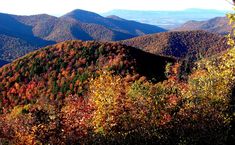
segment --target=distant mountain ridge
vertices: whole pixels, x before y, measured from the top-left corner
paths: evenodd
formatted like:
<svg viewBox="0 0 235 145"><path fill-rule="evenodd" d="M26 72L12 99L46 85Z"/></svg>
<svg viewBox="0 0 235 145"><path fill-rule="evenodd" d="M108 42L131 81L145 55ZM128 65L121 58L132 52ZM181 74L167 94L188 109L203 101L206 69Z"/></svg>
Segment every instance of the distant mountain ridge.
<svg viewBox="0 0 235 145"><path fill-rule="evenodd" d="M225 35L229 33L232 29L230 25L228 25L229 20L225 17L217 17L212 19L204 21L189 21L184 24L181 26L173 30L175 31L179 31L196 30L204 30L210 32L217 33L223 35Z"/></svg>
<svg viewBox="0 0 235 145"><path fill-rule="evenodd" d="M0 21L1 19L0 26L0 34L1 34L12 37L18 38L26 41L30 44L35 44L36 42L38 46L48 45L51 42L48 42L39 37L35 36L32 30L32 27L17 20L17 16L13 15L6 14L0 13Z"/></svg>
<svg viewBox="0 0 235 145"><path fill-rule="evenodd" d="M28 16L20 16L1 13L0 14L0 59L8 61L11 61L31 51L47 45L54 44L57 42L62 42L62 41L79 39L80 40L90 40L107 41L111 41L122 40L132 38L138 36L167 31L164 29L156 26L145 24L140 23L119 18L120 19L106 18L101 16L95 13L87 11L81 10L75 10L61 17L56 17L45 14L36 15Z"/></svg>
<svg viewBox="0 0 235 145"><path fill-rule="evenodd" d="M150 52L154 54L173 57L181 59L183 59L186 57L190 57L194 58L199 57L206 57L214 55L224 51L228 49L227 41L225 37L220 36L219 34L215 34L200 30L196 31L168 32L166 32L142 36L126 40L120 42L129 46L136 47L148 52Z"/></svg>
<svg viewBox="0 0 235 145"><path fill-rule="evenodd" d="M141 35L154 33L167 31L165 29L155 26L147 24L143 24L138 22L133 21L129 21L124 19L118 18L120 19L106 18L101 16L95 13L90 12L82 10L75 10L61 17L64 18L71 18L77 20L81 22L88 23L96 24L104 26L107 28L123 33L135 36L139 36Z"/></svg>

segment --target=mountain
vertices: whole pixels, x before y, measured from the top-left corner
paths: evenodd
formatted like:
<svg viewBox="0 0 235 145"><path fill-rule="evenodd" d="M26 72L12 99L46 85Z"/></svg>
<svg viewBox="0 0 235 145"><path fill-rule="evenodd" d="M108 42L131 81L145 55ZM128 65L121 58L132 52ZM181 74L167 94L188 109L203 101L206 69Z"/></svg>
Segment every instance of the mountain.
<svg viewBox="0 0 235 145"><path fill-rule="evenodd" d="M175 11L148 11L128 10L120 10L116 9L118 10L114 10L101 14L105 16L115 15L125 19L132 20L140 22L159 26L166 29L173 29L180 26L181 25L186 22L191 20L202 21L221 16L225 16L228 11L224 11L207 9L190 9Z"/></svg>
<svg viewBox="0 0 235 145"><path fill-rule="evenodd" d="M46 41L39 37L35 36L33 32L32 31L32 27L29 26L29 25L22 23L15 18L17 16L6 14L0 13L0 21L1 19L0 26L0 34L5 35L12 37L18 38L26 41L33 45L34 44L35 46L35 42L37 46L42 46L50 44L50 42Z"/></svg>
<svg viewBox="0 0 235 145"><path fill-rule="evenodd" d="M28 25L20 22L15 18L17 16L6 14L0 13L0 59L7 61L11 61L23 55L40 47L55 43L52 41L48 41L34 35L32 29L33 28Z"/></svg>
<svg viewBox="0 0 235 145"><path fill-rule="evenodd" d="M213 55L223 51L229 48L229 47L226 42L226 38L223 37L217 34L210 33L205 31L197 30L199 31L168 32L161 33L143 36L134 38L127 40L121 41L121 43L131 46L135 47L140 48L145 51L155 54L167 56L174 57L182 59L189 56L192 57L205 57Z"/></svg>
<svg viewBox="0 0 235 145"><path fill-rule="evenodd" d="M81 22L88 23L96 24L104 26L109 29L116 31L120 33L127 34L135 36L137 36L154 33L167 31L164 29L156 26L140 23L134 21L130 21L123 19L119 18L113 19L113 17L103 17L95 13L90 12L82 10L75 10L61 17L64 18L71 18Z"/></svg>
<svg viewBox="0 0 235 145"><path fill-rule="evenodd" d="M84 94L87 86L87 80L98 75L100 71L113 71L123 76L131 75L132 76L144 76L149 79L155 79L155 81L166 79L164 73L166 64L169 62L174 62L174 59L165 57L157 56L132 47L130 47L116 43L105 43L90 41L85 42L79 41L67 41L65 42L54 45L32 52L4 67L0 68L0 94L1 98L5 98L9 102L4 105L2 101L0 101L0 107L11 107L15 104L24 104L29 101L36 100L42 97L48 98L52 97L55 98L61 95L64 97L77 94ZM26 91L29 86L35 86L30 88L30 92ZM71 89L71 84L73 85L73 89Z"/></svg>
<svg viewBox="0 0 235 145"><path fill-rule="evenodd" d="M131 38L142 35L166 31L166 30L159 27L127 20L121 19L106 18L94 13L86 11L80 10L75 10L59 18L45 14L36 15L28 16L20 16L0 13L0 50L1 54L0 59L8 61L11 61L31 51L47 45L54 44L57 42L62 42L62 41L79 39L80 40L92 40L107 41L122 40Z"/></svg>
<svg viewBox="0 0 235 145"><path fill-rule="evenodd" d="M209 32L216 33L223 35L225 35L229 33L232 29L230 25L228 25L229 20L225 17L217 17L212 19L204 21L189 21L177 28L172 31L179 31L196 30L204 30Z"/></svg>

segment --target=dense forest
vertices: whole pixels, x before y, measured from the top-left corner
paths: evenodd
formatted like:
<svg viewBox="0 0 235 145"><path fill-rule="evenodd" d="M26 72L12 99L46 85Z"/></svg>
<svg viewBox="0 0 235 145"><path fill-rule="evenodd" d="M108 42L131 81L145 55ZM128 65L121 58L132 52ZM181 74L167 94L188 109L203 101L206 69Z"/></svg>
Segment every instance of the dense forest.
<svg viewBox="0 0 235 145"><path fill-rule="evenodd" d="M230 140L234 140L234 128L232 112L230 105L233 101L230 97L234 82L235 53L233 48L218 56L204 59L197 61L197 66L189 76L187 81L179 79L180 63L173 59L166 57L158 56L130 47L116 43L85 42L79 41L68 41L53 46L49 46L45 48L29 54L0 69L0 96L1 119L0 128L1 142L5 143L28 144L107 144L209 144L228 144Z"/></svg>

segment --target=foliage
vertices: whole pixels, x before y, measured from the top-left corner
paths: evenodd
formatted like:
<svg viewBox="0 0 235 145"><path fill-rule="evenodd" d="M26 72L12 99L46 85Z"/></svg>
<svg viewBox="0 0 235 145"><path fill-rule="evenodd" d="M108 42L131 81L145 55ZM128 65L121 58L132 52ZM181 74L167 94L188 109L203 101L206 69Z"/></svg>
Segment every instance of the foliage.
<svg viewBox="0 0 235 145"><path fill-rule="evenodd" d="M196 66L186 79L182 81L179 76L181 64L165 58L146 53L136 49L115 43L86 42L76 41L67 41L32 53L0 69L0 134L1 142L12 144L152 144L173 145L184 144L227 145L234 135L234 118L232 105L235 70L235 55L234 48L219 55L197 61ZM156 70L160 71L166 69L166 79L162 81L156 80L152 79L164 75L160 73L152 75ZM160 59L164 63L153 68L149 63Z"/></svg>

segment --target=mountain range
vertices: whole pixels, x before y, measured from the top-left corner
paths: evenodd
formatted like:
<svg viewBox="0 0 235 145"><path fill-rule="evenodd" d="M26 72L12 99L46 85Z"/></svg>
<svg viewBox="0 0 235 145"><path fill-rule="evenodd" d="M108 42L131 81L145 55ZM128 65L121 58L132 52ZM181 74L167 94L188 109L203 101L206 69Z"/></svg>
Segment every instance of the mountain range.
<svg viewBox="0 0 235 145"><path fill-rule="evenodd" d="M98 14L91 12L77 9L66 14L60 17L56 17L45 14L26 16L22 16L0 13L0 59L6 62L10 62L30 52L42 47L64 41L69 40L86 40L109 41L116 41L129 39L135 37L162 32L166 32L167 30L157 26L141 23L134 21L126 20L115 15L104 17ZM191 21L172 31L203 30L215 33L226 34L230 31L230 27L226 25L227 21L226 17L219 17L206 21ZM158 35L164 42L168 43L170 38L172 45L166 47L173 49L179 43L173 40L181 37L189 42L195 38L190 38L196 32L188 31L186 36L184 33L177 33L177 36L171 37L174 33L162 33ZM216 16L223 12L220 11L203 10L208 16L212 11ZM199 9L190 9L184 12L192 13L199 16ZM178 57L178 53L185 54L174 49L174 54L169 55ZM188 47L194 48L195 44L187 43ZM152 40L148 36L144 36L143 39L147 39ZM142 45L132 45L136 47L142 47ZM204 37L202 33L197 36L200 37ZM154 15L158 12L152 12L151 15ZM138 40L143 38L137 38L132 40ZM126 11L120 11L125 14L126 14ZM200 39L204 43L205 39ZM127 40L127 44L132 43ZM141 41L137 44L144 43L144 42ZM155 42L161 44L159 40ZM207 33L205 36L212 35ZM156 54L162 54L160 51ZM179 15L183 15L179 11ZM192 35L188 36L190 32ZM167 34L169 37L165 37ZM189 50L186 47L185 50ZM157 52L157 49L153 50Z"/></svg>
<svg viewBox="0 0 235 145"><path fill-rule="evenodd" d="M81 40L89 40L108 41L121 40L131 38L142 35L155 33L167 31L165 29L152 25L144 24L115 17L109 17L105 18L95 13L82 10L75 10L61 17L56 17L45 14L28 16L20 16L1 13L0 16L0 50L1 54L0 59L7 61L11 61L31 51L47 45L54 44L61 41L78 39Z"/></svg>

